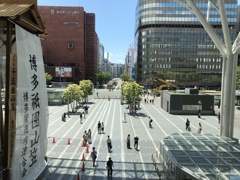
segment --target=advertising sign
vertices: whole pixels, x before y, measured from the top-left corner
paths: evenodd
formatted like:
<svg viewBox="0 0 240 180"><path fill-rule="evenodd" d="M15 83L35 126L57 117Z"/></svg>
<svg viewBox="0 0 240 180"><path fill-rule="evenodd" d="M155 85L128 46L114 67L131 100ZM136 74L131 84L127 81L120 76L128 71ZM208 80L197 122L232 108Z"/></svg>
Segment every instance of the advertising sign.
<svg viewBox="0 0 240 180"><path fill-rule="evenodd" d="M70 67L55 67L55 77L72 77L72 68Z"/></svg>

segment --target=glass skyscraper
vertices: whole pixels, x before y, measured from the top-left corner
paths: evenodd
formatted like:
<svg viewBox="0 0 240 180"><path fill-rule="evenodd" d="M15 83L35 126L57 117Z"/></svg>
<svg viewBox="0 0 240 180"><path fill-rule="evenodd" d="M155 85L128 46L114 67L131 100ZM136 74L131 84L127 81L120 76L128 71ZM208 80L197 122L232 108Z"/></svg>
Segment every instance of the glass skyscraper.
<svg viewBox="0 0 240 180"><path fill-rule="evenodd" d="M136 9L135 44L136 79L139 84L152 88L161 83L156 81L156 79L161 79L169 81L181 88L190 87L221 88L222 66L222 58L219 51L193 12L186 7L172 0L139 0ZM223 34L219 12L215 9L219 7L208 4L208 0L196 0L195 2L200 10L216 32L223 42ZM237 35L237 0L225 0L225 4L229 30L232 42L232 44Z"/></svg>

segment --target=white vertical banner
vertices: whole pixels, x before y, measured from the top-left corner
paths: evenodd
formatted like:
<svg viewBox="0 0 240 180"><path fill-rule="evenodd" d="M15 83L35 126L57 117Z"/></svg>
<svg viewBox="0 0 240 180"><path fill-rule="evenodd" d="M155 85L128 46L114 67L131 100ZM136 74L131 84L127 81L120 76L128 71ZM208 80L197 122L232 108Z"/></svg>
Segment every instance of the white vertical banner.
<svg viewBox="0 0 240 180"><path fill-rule="evenodd" d="M16 25L16 35L17 61L17 104L16 133L14 151L11 172L11 179L16 180L32 180L37 178L47 165L44 159L47 149L47 137L48 115L48 109L47 94L45 74L40 39L36 36L28 32Z"/></svg>

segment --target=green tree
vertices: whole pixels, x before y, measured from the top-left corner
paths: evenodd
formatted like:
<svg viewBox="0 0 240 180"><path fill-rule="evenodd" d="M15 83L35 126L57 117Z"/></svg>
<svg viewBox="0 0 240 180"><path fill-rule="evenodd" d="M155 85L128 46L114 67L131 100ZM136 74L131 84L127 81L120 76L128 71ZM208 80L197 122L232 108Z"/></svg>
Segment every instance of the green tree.
<svg viewBox="0 0 240 180"><path fill-rule="evenodd" d="M97 80L100 86L101 86L105 83L106 84L111 78L111 74L108 72L100 72L102 71L99 72L96 74Z"/></svg>
<svg viewBox="0 0 240 180"><path fill-rule="evenodd" d="M128 74L124 73L120 75L120 78L124 81L129 81L130 80L130 76Z"/></svg>
<svg viewBox="0 0 240 180"><path fill-rule="evenodd" d="M45 73L46 83L47 84L49 84L53 77L51 77L53 76L47 73Z"/></svg>
<svg viewBox="0 0 240 180"><path fill-rule="evenodd" d="M124 83L123 81L122 88L122 92L124 99L127 104L129 104L130 111L131 113L134 112L134 106L140 103L141 99L140 94L142 94L142 93L144 86L142 86L138 84L135 82L129 82L125 81Z"/></svg>
<svg viewBox="0 0 240 180"><path fill-rule="evenodd" d="M81 81L80 82L80 89L83 93L83 97L85 100L86 103L88 96L93 94L94 88L94 84L89 80L83 80Z"/></svg>
<svg viewBox="0 0 240 180"><path fill-rule="evenodd" d="M70 103L72 111L73 113L77 103L81 103L80 102L82 99L84 95L83 91L81 90L79 85L75 84L69 84L68 86L63 92L62 96L64 101L68 103Z"/></svg>
<svg viewBox="0 0 240 180"><path fill-rule="evenodd" d="M238 65L237 69L237 73L236 82L236 89L239 90L240 90L240 68Z"/></svg>

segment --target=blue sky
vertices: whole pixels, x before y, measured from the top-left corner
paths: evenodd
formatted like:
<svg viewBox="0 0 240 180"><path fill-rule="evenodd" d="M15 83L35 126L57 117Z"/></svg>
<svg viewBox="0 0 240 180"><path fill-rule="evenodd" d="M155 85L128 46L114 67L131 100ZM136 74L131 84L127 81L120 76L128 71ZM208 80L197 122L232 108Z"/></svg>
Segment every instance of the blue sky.
<svg viewBox="0 0 240 180"><path fill-rule="evenodd" d="M137 0L38 0L38 5L53 6L79 6L84 7L84 10L88 13L95 13L96 17L96 31L101 42L104 46L106 53L109 53L110 58L110 62L117 63L124 63L125 56L127 55L127 51L130 45L134 43L134 37L135 15L135 11ZM240 2L240 0L238 0L238 5Z"/></svg>
<svg viewBox="0 0 240 180"><path fill-rule="evenodd" d="M104 46L106 53L109 53L110 58L110 62L115 63L124 63L125 57L126 57L129 46L134 43L134 37L135 15L135 8L138 0L38 0L38 6L80 6L84 8L85 12L90 13L95 13L96 19L96 31L98 35L100 41Z"/></svg>

